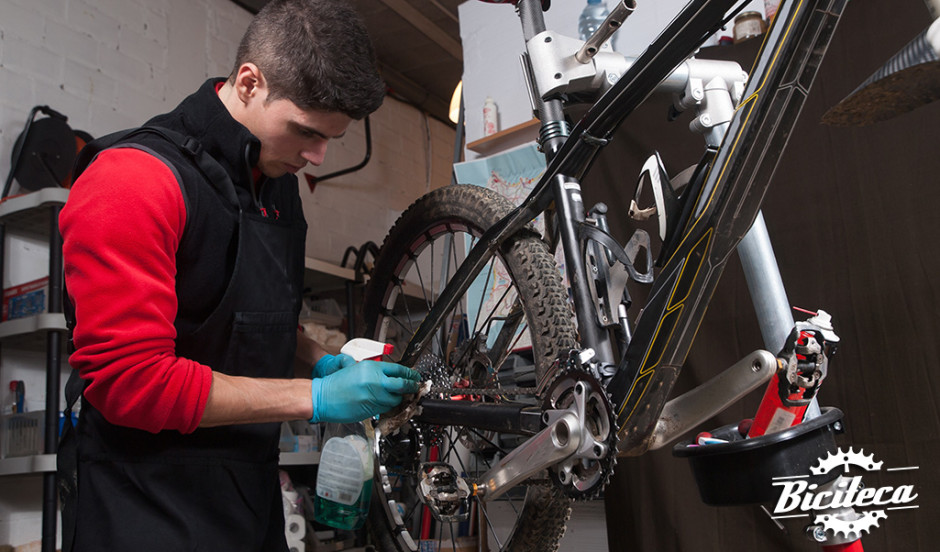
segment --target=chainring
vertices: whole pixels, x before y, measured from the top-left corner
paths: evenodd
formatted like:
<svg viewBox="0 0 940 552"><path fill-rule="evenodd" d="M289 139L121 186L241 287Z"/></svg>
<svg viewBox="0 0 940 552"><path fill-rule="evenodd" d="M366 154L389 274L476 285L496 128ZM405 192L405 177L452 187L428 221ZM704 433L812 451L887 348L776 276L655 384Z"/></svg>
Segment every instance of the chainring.
<svg viewBox="0 0 940 552"><path fill-rule="evenodd" d="M586 389L584 422L595 443L595 447L599 444L603 450L593 458L576 456L548 469L550 478L568 497L580 500L597 498L609 481L616 464L618 438L618 427L609 396L590 368L581 361L581 351L571 350L568 354L558 359L553 371L554 377L544 385L541 395L543 410L564 410L574 406L578 389Z"/></svg>

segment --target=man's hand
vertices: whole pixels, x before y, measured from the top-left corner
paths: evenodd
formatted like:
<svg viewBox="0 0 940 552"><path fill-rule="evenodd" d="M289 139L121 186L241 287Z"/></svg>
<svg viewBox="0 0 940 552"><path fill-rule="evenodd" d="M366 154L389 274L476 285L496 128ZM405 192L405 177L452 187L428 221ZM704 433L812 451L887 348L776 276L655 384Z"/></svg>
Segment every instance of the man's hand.
<svg viewBox="0 0 940 552"><path fill-rule="evenodd" d="M326 377L312 379L311 396L313 407L313 416L310 422L337 422L342 423L357 422L385 412L389 410L400 403L403 395L417 392L421 375L416 371L397 364L368 360L344 366Z"/></svg>

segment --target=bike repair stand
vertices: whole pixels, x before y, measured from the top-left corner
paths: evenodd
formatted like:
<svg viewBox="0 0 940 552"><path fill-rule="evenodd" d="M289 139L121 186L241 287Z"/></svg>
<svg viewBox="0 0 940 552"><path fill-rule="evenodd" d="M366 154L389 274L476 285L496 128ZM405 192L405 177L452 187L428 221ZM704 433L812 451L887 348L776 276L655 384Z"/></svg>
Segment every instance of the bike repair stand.
<svg viewBox="0 0 940 552"><path fill-rule="evenodd" d="M829 358L834 354L839 338L832 330L828 314L821 310L808 320L794 323L762 215L759 214L753 226L737 248L757 311L765 344L771 350L778 350L777 370L769 383L755 418L699 434L695 440L679 443L672 449L675 456L688 458L703 501L715 506L759 504L780 529L786 530L779 520L785 517L807 517L809 512L791 516L775 516L762 504L775 502L781 495L781 481L799 480L818 495L835 496L846 489L849 481L836 470L827 470L823 465L836 451L835 434L843 432L841 411L836 408L818 408L816 393L827 372ZM825 552L862 552L858 521L865 519L848 505L813 509L812 523L805 528L807 537L820 544Z"/></svg>

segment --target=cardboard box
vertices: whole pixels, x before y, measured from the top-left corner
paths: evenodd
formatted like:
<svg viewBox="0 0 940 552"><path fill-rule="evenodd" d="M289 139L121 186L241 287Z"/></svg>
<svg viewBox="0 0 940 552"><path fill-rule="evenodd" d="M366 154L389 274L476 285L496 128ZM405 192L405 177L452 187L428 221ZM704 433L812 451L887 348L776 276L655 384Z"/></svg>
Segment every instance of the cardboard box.
<svg viewBox="0 0 940 552"><path fill-rule="evenodd" d="M46 312L47 306L49 276L8 288L3 291L2 314L0 321L4 321L31 316Z"/></svg>

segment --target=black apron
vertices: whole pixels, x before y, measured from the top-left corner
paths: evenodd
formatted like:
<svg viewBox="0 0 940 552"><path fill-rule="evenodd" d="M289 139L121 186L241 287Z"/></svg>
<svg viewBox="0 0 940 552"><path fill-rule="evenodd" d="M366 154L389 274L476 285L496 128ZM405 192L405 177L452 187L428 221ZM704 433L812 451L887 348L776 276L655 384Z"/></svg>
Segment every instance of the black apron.
<svg viewBox="0 0 940 552"><path fill-rule="evenodd" d="M63 550L68 552L109 551L287 551L278 472L279 423L252 424L200 429L186 436L176 431L149 432L110 424L85 400L76 430L67 423L58 454L63 523ZM177 337L177 355L206 364L215 371L242 376L285 378L291 376L303 279L303 253L306 225L303 220L287 223L244 211L238 206L233 182L219 165L195 147L194 161L225 197L232 198L238 211L238 240L236 260L230 282L217 308L195 331ZM80 378L71 377L66 391L69 407L82 387ZM77 472L69 469L77 462Z"/></svg>

